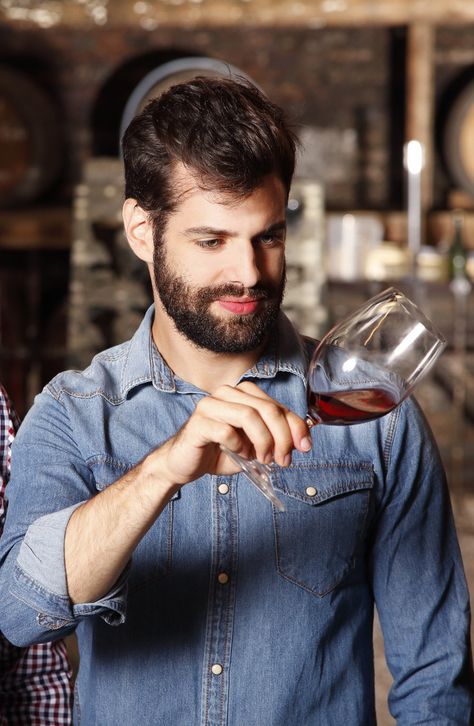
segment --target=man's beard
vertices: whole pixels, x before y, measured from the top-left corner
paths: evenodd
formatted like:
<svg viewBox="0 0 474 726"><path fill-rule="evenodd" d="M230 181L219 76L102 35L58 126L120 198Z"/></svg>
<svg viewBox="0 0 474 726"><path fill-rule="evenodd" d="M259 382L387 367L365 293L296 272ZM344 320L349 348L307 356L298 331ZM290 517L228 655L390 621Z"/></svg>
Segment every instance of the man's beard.
<svg viewBox="0 0 474 726"><path fill-rule="evenodd" d="M155 243L153 266L155 284L162 304L178 331L197 346L218 353L241 353L255 350L263 343L276 322L284 293L286 277L284 268L280 281L276 284L260 284L250 288L244 288L229 284L212 287L194 288L186 283L183 278L173 274L169 267L163 242ZM213 314L210 310L211 303L220 298L242 297L263 300L255 312L247 315L233 315L224 319Z"/></svg>

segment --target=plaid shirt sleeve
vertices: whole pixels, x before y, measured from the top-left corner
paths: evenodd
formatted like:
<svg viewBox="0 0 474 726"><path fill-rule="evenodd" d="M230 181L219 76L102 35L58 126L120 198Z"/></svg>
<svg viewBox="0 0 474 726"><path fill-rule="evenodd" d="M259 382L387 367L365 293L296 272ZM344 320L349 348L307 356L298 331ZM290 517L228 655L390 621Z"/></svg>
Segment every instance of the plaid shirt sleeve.
<svg viewBox="0 0 474 726"><path fill-rule="evenodd" d="M71 672L67 657L66 647L63 641L35 645L28 648L18 648L9 643L0 632L0 726L64 726L72 723L71 692ZM0 536L3 530L7 503L5 497L5 491L10 471L10 449L19 421L11 405L4 389L0 385Z"/></svg>

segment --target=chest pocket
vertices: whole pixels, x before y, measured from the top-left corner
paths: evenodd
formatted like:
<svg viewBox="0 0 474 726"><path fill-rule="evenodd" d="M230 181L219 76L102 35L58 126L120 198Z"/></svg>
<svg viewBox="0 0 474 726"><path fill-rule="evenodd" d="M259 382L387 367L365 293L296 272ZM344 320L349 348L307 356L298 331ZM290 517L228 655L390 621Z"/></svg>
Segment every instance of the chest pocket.
<svg viewBox="0 0 474 726"><path fill-rule="evenodd" d="M171 568L173 548L173 513L175 502L180 496L179 490L170 500L154 523L139 543L133 554L128 581L128 589L130 593L152 582L157 582L163 577L168 574ZM134 466L107 456L99 459L89 464L94 476L97 490L102 491L116 481Z"/></svg>
<svg viewBox="0 0 474 726"><path fill-rule="evenodd" d="M333 590L343 579L352 567L365 530L370 498L370 491L373 487L373 468L371 463L349 462L307 462L275 471L274 483L287 509L282 514L274 510L274 521L277 571L284 578L318 596L323 596Z"/></svg>

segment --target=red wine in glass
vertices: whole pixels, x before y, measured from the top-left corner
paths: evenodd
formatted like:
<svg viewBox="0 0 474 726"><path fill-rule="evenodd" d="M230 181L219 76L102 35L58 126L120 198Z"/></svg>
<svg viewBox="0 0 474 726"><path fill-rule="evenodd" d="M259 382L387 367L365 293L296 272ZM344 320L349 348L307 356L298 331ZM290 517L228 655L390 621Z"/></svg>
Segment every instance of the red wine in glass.
<svg viewBox="0 0 474 726"><path fill-rule="evenodd" d="M311 422L315 422L333 425L343 425L367 422L383 416L393 410L398 404L398 398L390 391L375 387L367 389L338 391L321 393L311 392L308 398L308 412Z"/></svg>

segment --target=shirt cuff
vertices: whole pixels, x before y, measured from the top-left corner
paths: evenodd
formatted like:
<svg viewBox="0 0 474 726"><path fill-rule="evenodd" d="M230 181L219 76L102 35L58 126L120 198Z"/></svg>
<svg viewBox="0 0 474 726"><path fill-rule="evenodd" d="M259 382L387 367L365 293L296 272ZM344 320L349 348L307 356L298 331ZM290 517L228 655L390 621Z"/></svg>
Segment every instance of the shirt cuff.
<svg viewBox="0 0 474 726"><path fill-rule="evenodd" d="M84 502L80 502L70 507L39 518L28 529L20 548L14 572L11 594L38 611L37 623L51 630L60 629L77 623L79 619L91 615L100 615L108 624L117 625L125 622L127 593L127 582L130 565L127 566L111 590L96 602L72 605L68 593L64 557L64 538L67 525L72 514Z"/></svg>

